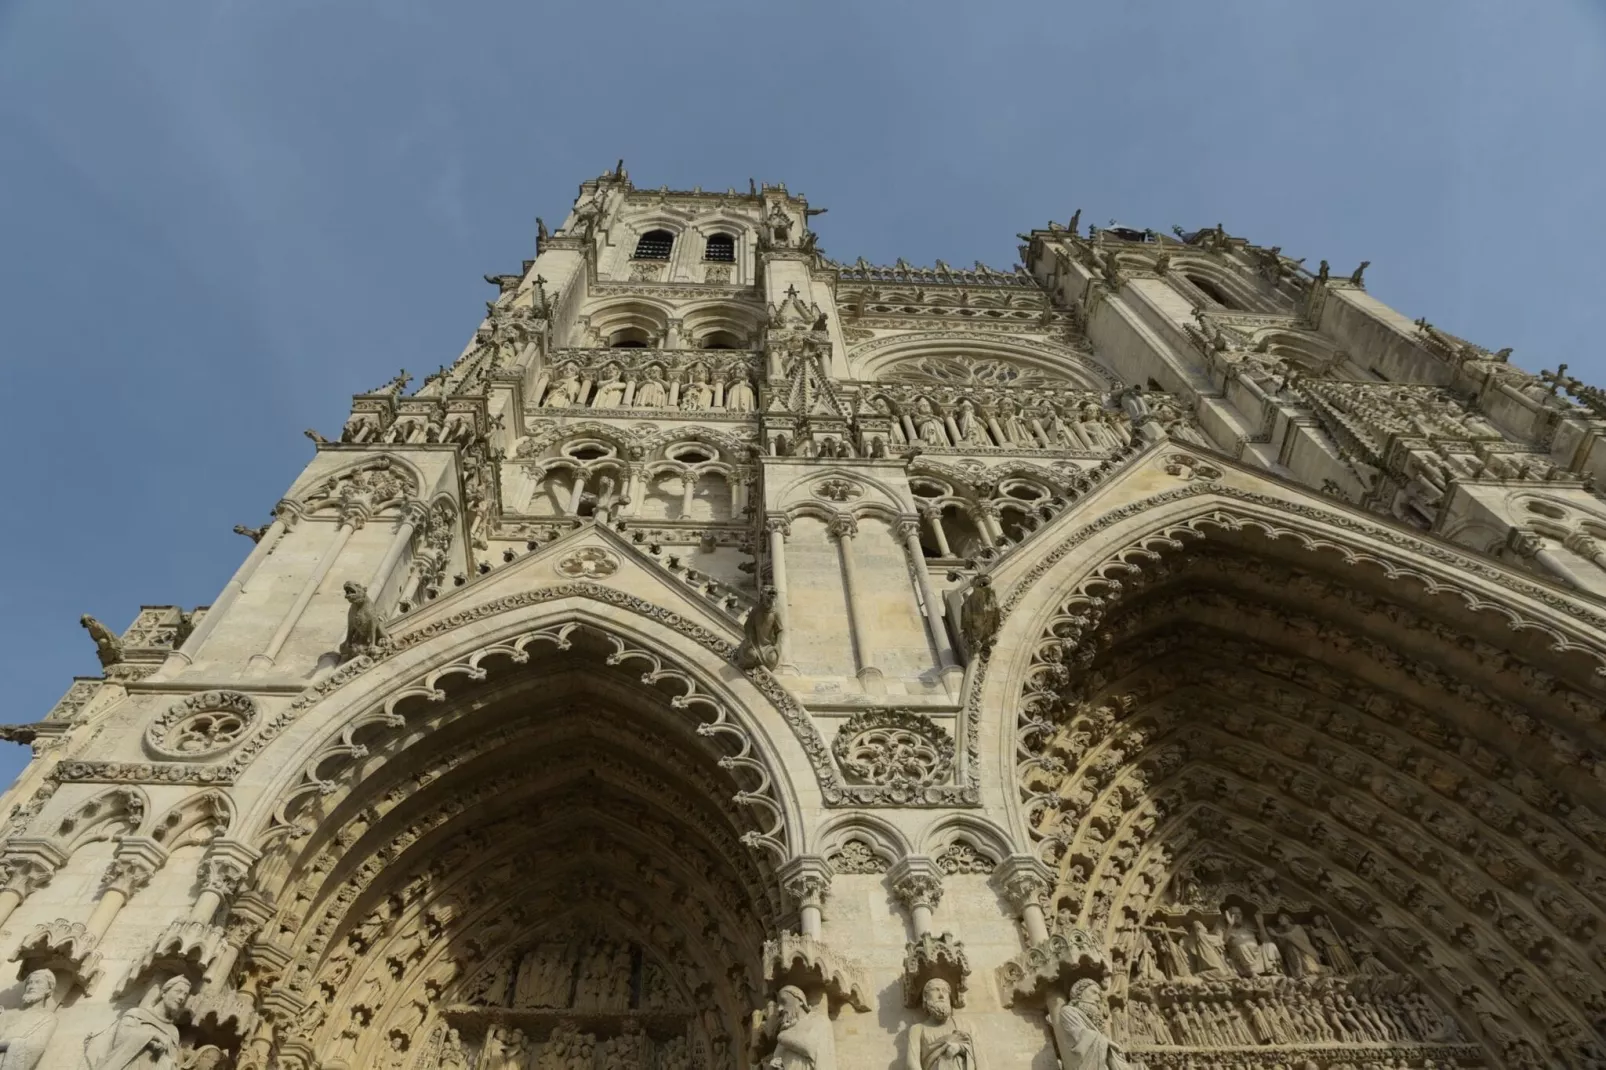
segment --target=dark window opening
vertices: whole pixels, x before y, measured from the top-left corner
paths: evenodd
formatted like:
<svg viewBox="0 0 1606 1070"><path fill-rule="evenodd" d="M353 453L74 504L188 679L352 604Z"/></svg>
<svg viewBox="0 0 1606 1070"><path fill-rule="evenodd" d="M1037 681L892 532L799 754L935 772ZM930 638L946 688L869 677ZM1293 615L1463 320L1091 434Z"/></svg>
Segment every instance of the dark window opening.
<svg viewBox="0 0 1606 1070"><path fill-rule="evenodd" d="M1208 299L1218 305L1228 308L1236 308L1235 303L1226 296L1220 288L1210 281L1193 276L1188 276L1188 280Z"/></svg>
<svg viewBox="0 0 1606 1070"><path fill-rule="evenodd" d="M735 256L735 241L731 235L723 234L714 234L707 239L704 260L719 262L734 262Z"/></svg>
<svg viewBox="0 0 1606 1070"><path fill-rule="evenodd" d="M633 257L636 259L669 260L674 240L673 234L664 230L654 230L644 233L639 239Z"/></svg>

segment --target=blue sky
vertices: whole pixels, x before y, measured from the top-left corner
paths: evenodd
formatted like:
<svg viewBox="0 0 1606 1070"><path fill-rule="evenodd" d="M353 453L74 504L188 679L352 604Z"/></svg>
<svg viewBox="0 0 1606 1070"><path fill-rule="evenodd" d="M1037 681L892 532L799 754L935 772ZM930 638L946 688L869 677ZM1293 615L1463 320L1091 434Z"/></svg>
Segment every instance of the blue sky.
<svg viewBox="0 0 1606 1070"><path fill-rule="evenodd" d="M492 293L480 275L512 270L533 251L534 216L561 220L579 182L624 158L637 185L718 188L779 180L831 212L817 222L827 253L841 259L1014 263L1017 232L1084 208L1084 222L1225 228L1346 273L1364 257L1374 295L1539 369L1565 360L1583 377L1606 383L1600 345L1606 105L1606 5L1578 2L1392 2L902 3L622 2L562 5L282 0L131 3L0 0L0 341L10 497L0 531L3 722L35 721L96 658L76 618L89 611L121 630L142 604L209 602L250 547L230 527L261 522L312 452L302 428L338 431L350 396L405 368L428 371L458 353ZM0 784L14 776L27 752L0 744Z"/></svg>

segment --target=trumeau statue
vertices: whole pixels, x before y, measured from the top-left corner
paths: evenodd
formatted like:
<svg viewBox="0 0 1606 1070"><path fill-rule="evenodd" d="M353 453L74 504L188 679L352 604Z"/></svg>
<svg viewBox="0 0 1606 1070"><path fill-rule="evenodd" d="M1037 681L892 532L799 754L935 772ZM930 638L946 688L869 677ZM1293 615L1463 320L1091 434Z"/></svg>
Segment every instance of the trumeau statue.
<svg viewBox="0 0 1606 1070"><path fill-rule="evenodd" d="M717 191L638 188L619 167L586 181L564 228L542 235L530 261L490 272L499 294L452 364L353 398L341 431L270 495L273 524L242 529L237 572L208 607L145 606L127 629L84 617L103 675L78 677L51 710L18 710L1 733L36 756L0 805L0 957L19 963L23 981L0 995L0 1070L316 1070L702 1070L823 1068L1149 1070L1593 1070L1603 1064L1606 821L1598 805L1606 683L1606 392L1380 306L1360 281L1215 229L1042 227L1022 236L1018 268L830 261L806 229L818 210L779 184ZM885 994L922 1003L902 1030Z"/></svg>

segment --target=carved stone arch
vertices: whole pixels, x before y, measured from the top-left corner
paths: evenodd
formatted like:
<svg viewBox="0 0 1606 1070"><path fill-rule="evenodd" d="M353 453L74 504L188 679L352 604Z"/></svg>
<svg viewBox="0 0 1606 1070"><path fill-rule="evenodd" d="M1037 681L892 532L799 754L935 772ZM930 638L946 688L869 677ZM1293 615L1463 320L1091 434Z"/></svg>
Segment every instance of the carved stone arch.
<svg viewBox="0 0 1606 1070"><path fill-rule="evenodd" d="M1166 276L1174 288L1188 296L1201 297L1207 296L1191 282L1190 276L1197 276L1213 286L1233 301L1235 305L1220 305L1212 299L1205 303L1204 308L1220 308L1230 311L1262 313L1282 313L1285 309L1258 290L1241 274L1206 256L1183 253L1175 257Z"/></svg>
<svg viewBox="0 0 1606 1070"><path fill-rule="evenodd" d="M141 831L150 813L149 797L141 788L130 786L120 786L99 793L71 810L57 822L48 838L68 857L84 846L126 835L133 835Z"/></svg>
<svg viewBox="0 0 1606 1070"><path fill-rule="evenodd" d="M914 334L900 334L874 339L851 347L847 356L854 377L865 382L895 378L900 365L911 369L923 358L930 357L945 361L956 359L962 364L991 361L1017 369L1046 385L1105 392L1119 387L1120 379L1094 360L1089 354L1059 344L1016 337L1004 337L977 331L926 331ZM955 387L964 384L932 377L931 382ZM1008 385L1000 380L995 386Z"/></svg>
<svg viewBox="0 0 1606 1070"><path fill-rule="evenodd" d="M1154 964L1163 952L1205 970L1210 956L1186 950L1204 938L1154 935L1198 920L1242 948L1273 946L1265 973L1222 975L1235 1001L1322 984L1387 1009L1382 970L1430 1001L1452 1030L1501 1066L1586 1066L1601 1055L1591 1030L1605 1012L1606 834L1598 756L1602 751L1601 621L1590 604L1373 520L1220 485L1166 493L1107 514L1029 564L999 569L1007 616L998 649L1022 644L985 706L1020 710L1007 761L1022 802L1013 819L1058 876L1052 899L1060 928L1088 929L1112 962L1111 1000L1127 1015L1187 1016L1203 991ZM1336 947L1304 955L1320 914ZM1381 966L1361 972L1354 960L1370 956Z"/></svg>
<svg viewBox="0 0 1606 1070"><path fill-rule="evenodd" d="M717 331L727 332L743 340L747 346L737 348L756 348L760 332L767 322L763 309L739 302L722 301L696 303L680 310L683 336L691 342L690 349L702 349L698 341Z"/></svg>
<svg viewBox="0 0 1606 1070"><path fill-rule="evenodd" d="M1257 330L1250 337L1251 347L1286 361L1303 375L1327 375L1343 367L1350 358L1329 340L1316 332L1277 327ZM1353 364L1349 371L1365 376L1365 370Z"/></svg>
<svg viewBox="0 0 1606 1070"><path fill-rule="evenodd" d="M384 509L397 507L421 494L425 481L416 466L399 454L388 453L354 463L332 472L321 473L296 485L284 501L294 505L298 515L307 516L323 510L340 508L348 502L359 504L370 514L376 514Z"/></svg>
<svg viewBox="0 0 1606 1070"><path fill-rule="evenodd" d="M629 429L594 421L583 421L546 429L527 437L520 442L516 450L516 456L521 459L538 459L553 448L561 448L562 444L576 440L593 439L605 442L613 446L620 456L627 456L629 449L641 443L641 437Z"/></svg>
<svg viewBox="0 0 1606 1070"><path fill-rule="evenodd" d="M233 827L236 817L236 806L227 793L217 790L206 790L188 796L167 810L151 827L150 837L169 852L183 846L202 845L227 836Z"/></svg>
<svg viewBox="0 0 1606 1070"><path fill-rule="evenodd" d="M807 714L775 713L767 695L721 664L734 648L711 635L675 637L673 613L631 624L628 613L536 592L499 614L454 613L451 630L425 627L397 637L395 651L377 664L358 664L285 716L311 722L255 760L282 774L242 823L245 838L265 851L256 869L258 890L279 905L267 929L276 950L253 960L281 1014L274 1044L285 1054L301 1045L360 1066L386 1048L392 1015L409 1015L407 994L437 962L476 960L575 901L612 902L655 960L682 963L691 1005L669 1027L647 1015L655 1043L679 1034L700 1043L711 1065L734 1066L743 1020L762 978L761 947L785 916L777 868L803 848L799 786L812 807L820 800L812 785L793 785L784 769L808 762L791 733ZM492 1019L522 1022L544 1038L561 1016L497 1004L462 1013L464 964L421 1009L428 1023L451 1022L479 1045ZM626 1017L608 1012L595 1031L624 1030Z"/></svg>
<svg viewBox="0 0 1606 1070"><path fill-rule="evenodd" d="M816 853L826 859L836 873L846 875L887 873L896 863L915 853L908 837L896 825L882 817L869 813L849 813L835 816L821 825L815 836Z"/></svg>
<svg viewBox="0 0 1606 1070"><path fill-rule="evenodd" d="M587 307L584 317L602 345L606 345L611 338L623 331L643 331L650 346L661 346L667 334L673 314L669 307L661 302L639 297L625 298L605 298Z"/></svg>
<svg viewBox="0 0 1606 1070"><path fill-rule="evenodd" d="M933 859L941 870L948 874L991 874L998 865L1016 851L1009 835L994 823L978 815L958 813L945 816L932 823L920 836L920 854Z"/></svg>
<svg viewBox="0 0 1606 1070"><path fill-rule="evenodd" d="M683 427L665 429L641 438L639 445L648 456L654 456L666 448L683 443L699 442L712 447L719 451L723 460L732 464L744 461L751 441L709 427Z"/></svg>

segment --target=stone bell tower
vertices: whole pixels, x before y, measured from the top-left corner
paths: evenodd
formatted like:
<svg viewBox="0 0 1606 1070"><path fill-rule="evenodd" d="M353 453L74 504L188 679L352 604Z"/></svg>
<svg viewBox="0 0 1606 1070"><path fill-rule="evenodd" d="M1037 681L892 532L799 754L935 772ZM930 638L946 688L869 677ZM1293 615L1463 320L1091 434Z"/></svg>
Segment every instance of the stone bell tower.
<svg viewBox="0 0 1606 1070"><path fill-rule="evenodd" d="M1025 235L1010 269L834 261L819 247L818 208L780 184L714 191L637 188L621 166L590 181L517 272L486 276L496 292L460 355L362 394L259 526L238 571L209 607L143 606L124 632L84 617L101 665L39 720L2 729L36 756L7 797L0 857L0 946L17 978L0 996L0 1070L222 1067L297 1070L963 1070L1587 1068L1606 1064L1606 536L1606 397L1558 369L1541 374L1373 299L1363 282L1214 228L1174 233L1050 223Z"/></svg>

